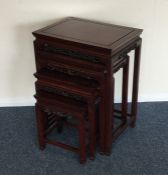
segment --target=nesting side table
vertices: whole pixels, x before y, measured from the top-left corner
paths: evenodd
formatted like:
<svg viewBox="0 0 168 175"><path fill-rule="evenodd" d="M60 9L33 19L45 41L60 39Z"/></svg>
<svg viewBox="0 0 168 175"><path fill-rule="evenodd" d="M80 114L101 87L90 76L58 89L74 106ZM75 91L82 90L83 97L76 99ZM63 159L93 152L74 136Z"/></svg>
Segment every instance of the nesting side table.
<svg viewBox="0 0 168 175"><path fill-rule="evenodd" d="M134 128L136 121L137 109L138 89L139 79L140 57L142 39L139 37L143 30L134 28L126 27L110 24L103 23L82 19L71 17L62 20L54 24L33 32L33 35L37 38L34 42L35 49L36 67L38 71L42 66L39 60L48 59L56 59L59 64L68 64L73 67L77 66L81 71L85 70L84 74L85 73L91 75L93 71L99 67L103 67L103 74L104 80L102 84L103 90L101 97L104 101L103 106L104 112L100 119L102 128L100 128L101 152L106 154L110 154L111 150L112 142L122 133L125 128L130 125ZM133 81L132 100L131 109L131 113L128 113L128 116L130 116L130 120L124 123L121 127L114 131L113 127L114 109L114 63L119 62L121 58L125 57L131 50L135 50L134 64ZM126 95L127 89L123 89L124 94ZM73 63L69 60L73 59Z"/></svg>

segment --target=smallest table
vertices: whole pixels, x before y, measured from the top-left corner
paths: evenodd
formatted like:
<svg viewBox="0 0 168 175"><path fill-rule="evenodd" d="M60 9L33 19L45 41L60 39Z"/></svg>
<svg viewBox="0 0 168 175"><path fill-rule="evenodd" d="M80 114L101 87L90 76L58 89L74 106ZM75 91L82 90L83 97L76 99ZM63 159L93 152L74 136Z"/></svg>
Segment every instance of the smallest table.
<svg viewBox="0 0 168 175"><path fill-rule="evenodd" d="M130 123L133 128L135 126L137 110L138 86L140 58L141 42L140 34L143 33L141 29L126 27L82 19L70 17L54 24L34 32L33 33L36 38L35 43L35 51L37 71L40 67L39 61L44 60L51 59L51 57L59 62L62 60L62 63L71 65L71 67L78 66L82 72L89 76L93 75L95 65L103 66L103 81L101 81L101 87L102 91L101 96L102 101L101 106L104 112L101 113L100 118L100 139L101 153L110 154L111 150L112 142ZM114 64L120 61L121 58L126 57L131 50L135 50L135 54L133 79L133 83L131 113L127 115L129 115L131 120L125 122L115 133L113 128L114 108ZM123 98L127 98L127 88L123 89ZM75 58L73 62L70 62L71 58ZM101 77L96 74L97 77ZM126 106L123 107L126 109Z"/></svg>

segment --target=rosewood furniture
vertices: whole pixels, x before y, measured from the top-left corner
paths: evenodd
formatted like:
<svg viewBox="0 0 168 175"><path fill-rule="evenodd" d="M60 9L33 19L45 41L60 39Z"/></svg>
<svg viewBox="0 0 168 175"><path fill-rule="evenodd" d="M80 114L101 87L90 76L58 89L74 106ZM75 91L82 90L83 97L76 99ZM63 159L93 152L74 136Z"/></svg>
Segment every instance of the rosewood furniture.
<svg viewBox="0 0 168 175"><path fill-rule="evenodd" d="M37 100L37 102L35 106L36 110L36 114L38 126L39 141L40 149L44 149L46 144L46 143L51 144L79 153L80 157L80 163L85 163L86 161L86 146L85 139L86 141L85 126L85 117L87 113L86 105L84 105L80 104L73 100L71 100L55 94L42 91L38 91L35 96ZM72 127L77 128L79 136L79 148L62 143L55 140L48 139L47 137L45 121L46 117L45 111L54 113L57 115L54 115L57 120L61 118L62 118L63 115L70 116L76 119L79 122L76 124L68 124Z"/></svg>
<svg viewBox="0 0 168 175"><path fill-rule="evenodd" d="M98 84L92 80L88 80L81 77L70 76L70 75L63 73L55 69L53 70L48 69L44 68L39 71L35 74L35 76L38 80L36 83L36 90L37 92L40 88L46 91L56 93L60 93L63 97L65 93L72 97L77 98L83 97L80 101L84 100L87 104L86 109L87 107L87 114L89 123L90 149L90 159L94 159L95 158L96 134L96 128L95 123L96 125L95 111L96 107L95 106L98 96Z"/></svg>
<svg viewBox="0 0 168 175"><path fill-rule="evenodd" d="M46 65L49 67L60 67L68 70L69 74L77 74L81 76L98 82L100 86L100 116L99 114L100 146L101 152L107 154L107 155L111 153L112 142L121 134L128 125L135 126L137 109L138 87L140 58L141 42L140 34L142 33L142 29L131 28L110 24L70 17L32 33L36 38L34 43L37 73ZM119 64L122 59L127 57L127 54L132 50L136 51L135 52L133 82L131 113L128 113L126 105L127 97L128 76L123 76L123 80L122 97L123 102L121 111L114 110L114 81L115 65ZM118 127L116 131L114 127L114 113L120 113L124 123ZM123 70L124 75L128 75L128 66ZM130 119L126 119L126 112Z"/></svg>

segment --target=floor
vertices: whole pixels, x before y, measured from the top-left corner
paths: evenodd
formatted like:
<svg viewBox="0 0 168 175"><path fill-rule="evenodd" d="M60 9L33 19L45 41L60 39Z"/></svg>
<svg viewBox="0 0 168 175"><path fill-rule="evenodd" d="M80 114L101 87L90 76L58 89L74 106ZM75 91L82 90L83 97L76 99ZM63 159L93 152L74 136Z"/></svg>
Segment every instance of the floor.
<svg viewBox="0 0 168 175"><path fill-rule="evenodd" d="M129 128L121 136L113 145L112 156L104 156L97 154L96 160L92 161L88 160L85 165L80 165L78 162L78 156L74 153L57 148L49 144L43 152L38 149L35 118L34 107L12 107L0 108L0 175L66 175L140 175L168 175L168 102L154 102L152 103L140 103L139 105L137 125L135 129Z"/></svg>

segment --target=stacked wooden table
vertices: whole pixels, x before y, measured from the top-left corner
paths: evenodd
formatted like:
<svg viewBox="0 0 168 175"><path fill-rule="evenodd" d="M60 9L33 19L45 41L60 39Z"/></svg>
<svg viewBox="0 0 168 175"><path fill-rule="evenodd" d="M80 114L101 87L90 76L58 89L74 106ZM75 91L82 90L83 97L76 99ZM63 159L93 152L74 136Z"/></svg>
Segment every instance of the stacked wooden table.
<svg viewBox="0 0 168 175"><path fill-rule="evenodd" d="M128 126L135 127L136 122L137 108L138 90L139 78L140 58L141 44L142 40L140 37L142 30L140 29L132 28L86 20L77 18L69 17L54 24L33 32L33 35L37 38L34 42L36 65L37 72L36 75L44 69L51 71L53 70L60 71L73 77L77 75L79 79L77 83L82 84L86 78L92 85L94 81L98 84L95 91L96 95L99 105L99 123L96 135L98 135L99 151L103 154L110 155L112 143ZM115 82L114 75L120 68L123 69L122 101L121 110L114 110L114 84ZM128 53L133 50L135 51L133 77L132 100L130 113L128 113L127 107L128 85L128 80L129 58ZM116 129L114 125L115 112L121 120L120 124ZM65 91L66 81L63 86ZM70 77L67 81L71 81ZM87 105L91 105L91 103L87 103ZM79 92L79 99L81 94ZM50 76L49 72L47 76ZM37 76L38 79L41 79Z"/></svg>

